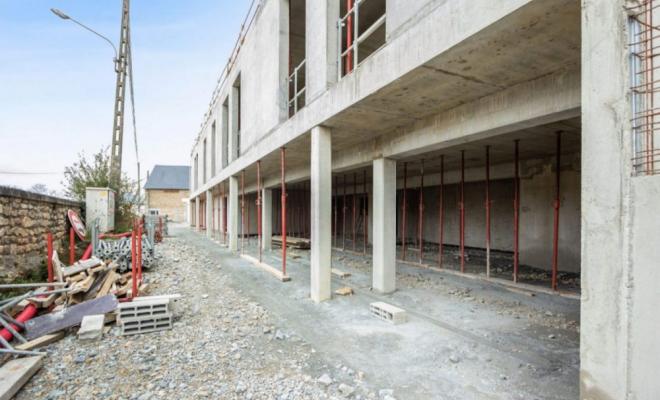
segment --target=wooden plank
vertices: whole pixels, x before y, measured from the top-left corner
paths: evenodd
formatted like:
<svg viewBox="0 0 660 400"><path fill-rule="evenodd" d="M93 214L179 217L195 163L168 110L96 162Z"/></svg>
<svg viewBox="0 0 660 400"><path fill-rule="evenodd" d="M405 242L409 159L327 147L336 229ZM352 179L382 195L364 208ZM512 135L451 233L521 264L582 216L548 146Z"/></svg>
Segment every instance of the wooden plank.
<svg viewBox="0 0 660 400"><path fill-rule="evenodd" d="M107 269L101 274L97 277L95 279L89 290L87 292L84 297L85 301L94 298L98 297L97 295L105 283L109 275L114 271L111 269Z"/></svg>
<svg viewBox="0 0 660 400"><path fill-rule="evenodd" d="M53 333L79 324L84 316L103 314L113 311L117 308L118 302L114 295L109 294L99 298L90 300L80 304L69 307L64 310L45 315L28 320L25 324L26 328L27 339L31 340L47 334Z"/></svg>
<svg viewBox="0 0 660 400"><path fill-rule="evenodd" d="M65 335L65 331L60 331L55 333L42 336L38 338L22 344L16 346L16 349L21 350L31 350L46 346L50 344L54 343L62 339Z"/></svg>
<svg viewBox="0 0 660 400"><path fill-rule="evenodd" d="M283 275L282 272L266 264L260 262L256 259L250 256L243 254L241 257L251 262L282 282L286 282L291 280L290 276Z"/></svg>
<svg viewBox="0 0 660 400"><path fill-rule="evenodd" d="M132 279L129 279L127 283L122 287L117 290L116 293L117 296L121 296L127 294L130 289L131 291L132 287Z"/></svg>
<svg viewBox="0 0 660 400"><path fill-rule="evenodd" d="M55 300L56 298L60 297L60 294L51 294L44 298L37 297L28 299L29 302L33 305L38 308L46 308L50 306Z"/></svg>
<svg viewBox="0 0 660 400"><path fill-rule="evenodd" d="M287 252L286 256L292 259L297 259L301 257L297 255ZM275 252L282 254L282 250L279 250Z"/></svg>
<svg viewBox="0 0 660 400"><path fill-rule="evenodd" d="M84 272L80 272L82 273L69 277L65 278L66 282L71 283L69 284L81 281L87 278L87 274Z"/></svg>
<svg viewBox="0 0 660 400"><path fill-rule="evenodd" d="M331 268L331 273L337 276L344 278L350 277L352 275L349 273L347 273L340 270L339 269Z"/></svg>
<svg viewBox="0 0 660 400"><path fill-rule="evenodd" d="M43 356L34 356L32 357L19 358L8 362L0 369L0 400L10 400L43 365Z"/></svg>
<svg viewBox="0 0 660 400"><path fill-rule="evenodd" d="M96 297L100 297L108 293L109 293L113 283L117 280L119 276L115 270L114 269L110 269L110 271L106 277L106 278L101 288L96 296Z"/></svg>
<svg viewBox="0 0 660 400"><path fill-rule="evenodd" d="M90 259L73 266L65 268L62 272L64 278L80 273L87 270L87 269L96 267L102 264L101 260L95 259Z"/></svg>
<svg viewBox="0 0 660 400"><path fill-rule="evenodd" d="M311 241L308 239L303 238L287 237L287 247L290 246L308 249L311 247ZM283 238L280 236L273 236L272 241L276 243L281 244Z"/></svg>
<svg viewBox="0 0 660 400"><path fill-rule="evenodd" d="M64 282L64 278L63 275L62 270L65 266L59 260L57 251L54 251L53 254L52 259L52 263L54 272L54 276L57 282Z"/></svg>

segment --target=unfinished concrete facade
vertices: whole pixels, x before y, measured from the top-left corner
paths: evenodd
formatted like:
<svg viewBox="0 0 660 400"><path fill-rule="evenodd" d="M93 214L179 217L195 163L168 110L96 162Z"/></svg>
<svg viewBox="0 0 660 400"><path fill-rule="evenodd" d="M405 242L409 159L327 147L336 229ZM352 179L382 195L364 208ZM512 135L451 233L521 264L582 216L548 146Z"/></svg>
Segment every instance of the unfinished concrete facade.
<svg viewBox="0 0 660 400"><path fill-rule="evenodd" d="M273 234L310 238L312 245L311 297L318 302L330 299L330 248L373 256L373 291L384 293L395 291L397 261L447 272L477 275L497 282L581 297L581 397L585 399L650 399L660 392L660 384L651 377L657 363L659 319L652 315L660 297L653 288L660 259L652 241L660 219L654 205L660 193L659 163L654 145L653 98L651 67L643 53L645 27L652 24L653 2L554 0L514 0L503 2L480 0L378 0L344 1L262 0L257 4L214 94L191 154L191 226L237 251L249 236L261 236L261 249L271 249ZM640 114L646 119L644 127L635 120Z"/></svg>

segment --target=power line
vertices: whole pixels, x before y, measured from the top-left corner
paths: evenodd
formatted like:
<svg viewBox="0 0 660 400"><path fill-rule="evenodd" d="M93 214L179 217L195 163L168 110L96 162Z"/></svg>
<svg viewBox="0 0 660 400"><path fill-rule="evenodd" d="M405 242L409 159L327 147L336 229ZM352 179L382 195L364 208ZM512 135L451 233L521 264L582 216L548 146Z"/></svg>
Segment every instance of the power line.
<svg viewBox="0 0 660 400"><path fill-rule="evenodd" d="M4 171L0 171L0 174L17 175L56 175L63 174L60 172L24 172Z"/></svg>

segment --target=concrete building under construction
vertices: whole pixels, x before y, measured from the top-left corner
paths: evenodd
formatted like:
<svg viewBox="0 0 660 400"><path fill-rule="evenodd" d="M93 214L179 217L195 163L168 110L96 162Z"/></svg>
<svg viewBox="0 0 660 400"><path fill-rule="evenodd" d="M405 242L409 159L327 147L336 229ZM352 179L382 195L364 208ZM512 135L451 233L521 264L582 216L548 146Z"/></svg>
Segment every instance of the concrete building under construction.
<svg viewBox="0 0 660 400"><path fill-rule="evenodd" d="M331 299L332 252L343 252L370 260L373 292L385 294L396 292L398 264L489 282L524 291L557 294L549 299L580 301L579 388L580 399L655 399L660 393L660 381L654 378L660 366L660 320L656 311L659 304L660 255L654 238L660 224L660 145L655 145L658 83L655 77L660 1L491 0L261 0L253 3L234 50L213 94L191 154L191 226L234 251L245 252L245 240L259 242L258 254L250 250L255 263L264 264L261 252L277 248L291 237L310 242L310 294L315 303ZM281 265L270 263L271 275L288 280L285 255Z"/></svg>

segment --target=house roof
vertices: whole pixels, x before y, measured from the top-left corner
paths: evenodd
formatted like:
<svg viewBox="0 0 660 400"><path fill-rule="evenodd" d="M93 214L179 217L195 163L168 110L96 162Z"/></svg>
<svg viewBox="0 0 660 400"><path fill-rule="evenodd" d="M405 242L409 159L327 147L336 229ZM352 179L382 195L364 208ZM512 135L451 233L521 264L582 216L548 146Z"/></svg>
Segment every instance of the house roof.
<svg viewBox="0 0 660 400"><path fill-rule="evenodd" d="M155 189L174 190L189 190L190 168L189 166L176 166L156 165L150 175L144 187L145 190Z"/></svg>

